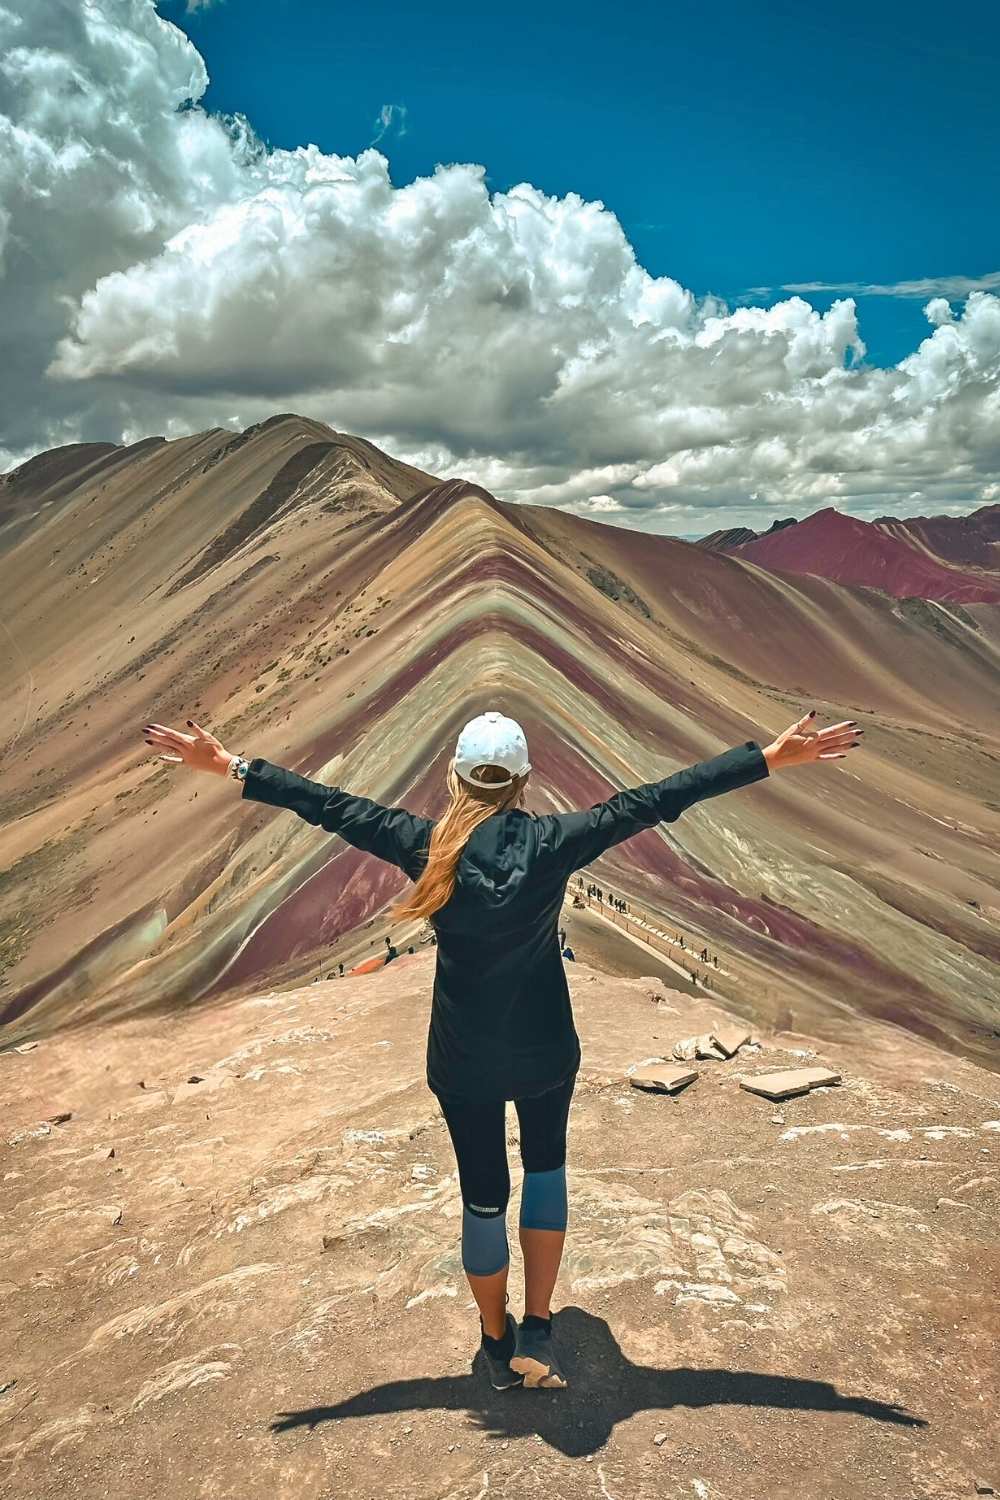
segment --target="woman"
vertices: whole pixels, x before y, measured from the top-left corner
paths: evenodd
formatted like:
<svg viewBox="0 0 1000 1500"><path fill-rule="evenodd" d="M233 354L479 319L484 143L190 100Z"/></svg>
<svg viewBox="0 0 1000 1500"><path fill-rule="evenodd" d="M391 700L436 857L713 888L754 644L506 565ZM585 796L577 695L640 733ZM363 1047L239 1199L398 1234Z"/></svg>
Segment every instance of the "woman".
<svg viewBox="0 0 1000 1500"><path fill-rule="evenodd" d="M612 846L659 822L674 820L689 806L791 767L844 756L863 732L850 720L817 731L812 710L763 749L753 739L663 779L618 793L586 810L539 817L522 806L530 767L525 737L518 723L493 710L472 719L461 731L447 774L450 805L437 822L305 778L258 757L251 760L227 752L213 735L188 719L189 735L154 723L145 727L146 742L172 751L159 759L226 776L241 784L243 798L282 807L401 868L415 884L390 915L430 920L438 941L426 1062L428 1086L437 1097L455 1149L463 1207L462 1263L480 1312L481 1340L494 1388L566 1386L551 1334L550 1300L560 1264L567 1222L565 1159L568 1112L581 1056L558 939L559 918L569 878ZM506 1217L510 1186L505 1134L505 1101L512 1100L519 1118L523 1179L518 1228L525 1274L525 1314L519 1326L506 1309L509 1256Z"/></svg>

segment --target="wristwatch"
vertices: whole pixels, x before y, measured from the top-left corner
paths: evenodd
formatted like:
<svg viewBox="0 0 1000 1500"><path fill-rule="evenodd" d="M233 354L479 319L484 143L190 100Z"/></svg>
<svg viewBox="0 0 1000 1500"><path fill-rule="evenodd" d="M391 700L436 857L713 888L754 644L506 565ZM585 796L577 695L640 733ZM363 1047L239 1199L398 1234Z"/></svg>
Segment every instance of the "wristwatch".
<svg viewBox="0 0 1000 1500"><path fill-rule="evenodd" d="M245 780L249 767L249 763L247 759L241 756L235 755L230 760L229 774L235 781L242 782Z"/></svg>

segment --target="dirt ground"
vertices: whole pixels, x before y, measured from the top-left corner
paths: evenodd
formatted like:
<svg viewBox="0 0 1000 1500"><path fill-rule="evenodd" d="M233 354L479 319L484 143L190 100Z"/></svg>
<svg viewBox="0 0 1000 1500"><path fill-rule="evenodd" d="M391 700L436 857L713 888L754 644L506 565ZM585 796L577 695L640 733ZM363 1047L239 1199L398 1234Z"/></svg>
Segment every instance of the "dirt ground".
<svg viewBox="0 0 1000 1500"><path fill-rule="evenodd" d="M460 1265L461 1202L447 1132L422 1075L433 953L418 953L375 975L244 997L166 1020L123 1023L0 1055L4 1127L0 1237L0 1492L39 1499L280 1497L466 1500L520 1496L729 1500L781 1496L908 1499L973 1495L976 1481L1000 1484L996 1422L1000 1078L891 1029L866 1022L853 1046L813 1048L806 1037L762 1035L760 1050L698 1065L699 1079L675 1099L632 1089L623 1072L709 1024L719 1013L650 979L613 979L579 963L567 966L584 1056L569 1129L570 1234L552 1309L571 1384L565 1391L492 1391L478 1355L478 1320ZM777 1105L738 1088L739 1076L815 1059L842 1071L843 1084ZM516 1116L509 1106L511 1307L521 1312Z"/></svg>

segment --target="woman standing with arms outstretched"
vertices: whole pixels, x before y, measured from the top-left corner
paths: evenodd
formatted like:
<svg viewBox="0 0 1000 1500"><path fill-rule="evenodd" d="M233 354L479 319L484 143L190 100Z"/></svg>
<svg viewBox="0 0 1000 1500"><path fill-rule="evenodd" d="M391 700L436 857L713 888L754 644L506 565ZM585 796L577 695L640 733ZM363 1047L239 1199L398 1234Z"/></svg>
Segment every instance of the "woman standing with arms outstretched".
<svg viewBox="0 0 1000 1500"><path fill-rule="evenodd" d="M568 1113L581 1056L558 939L558 923L568 880L608 848L661 821L674 821L692 804L764 779L777 771L842 757L860 742L855 720L815 729L813 710L763 748L753 739L655 782L620 792L586 810L552 815L529 814L522 805L531 766L524 733L515 721L492 709L465 724L448 767L449 807L436 822L309 779L264 760L231 754L213 735L188 719L188 734L157 724L145 725L146 742L164 749L163 760L235 779L244 798L283 808L402 869L415 885L391 911L393 919L429 918L438 941L427 1052L427 1083L439 1102L455 1150L463 1206L462 1263L479 1310L481 1341L494 1387L566 1385L552 1337L550 1301L561 1260L567 1222L566 1143ZM519 1119L523 1179L518 1228L526 1273L524 1315L519 1325L506 1309L509 1256L506 1221L510 1187L504 1107L512 1099Z"/></svg>

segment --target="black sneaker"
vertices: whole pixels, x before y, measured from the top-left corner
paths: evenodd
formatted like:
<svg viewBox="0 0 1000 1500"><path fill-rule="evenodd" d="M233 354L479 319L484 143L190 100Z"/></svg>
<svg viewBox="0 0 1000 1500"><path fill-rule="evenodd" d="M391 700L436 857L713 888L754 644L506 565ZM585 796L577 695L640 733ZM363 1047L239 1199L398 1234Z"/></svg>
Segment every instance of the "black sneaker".
<svg viewBox="0 0 1000 1500"><path fill-rule="evenodd" d="M491 1384L496 1390L503 1390L522 1384L522 1376L513 1370L510 1363L510 1353L504 1350L512 1351L515 1346L517 1333L517 1326L513 1315L507 1312L505 1334L503 1340L492 1340L487 1343L480 1314L481 1336L481 1345L487 1365Z"/></svg>
<svg viewBox="0 0 1000 1500"><path fill-rule="evenodd" d="M552 1339L551 1317L544 1319L528 1314L517 1329L515 1352L510 1361L511 1370L523 1377L524 1388L565 1388L568 1383L560 1367Z"/></svg>

